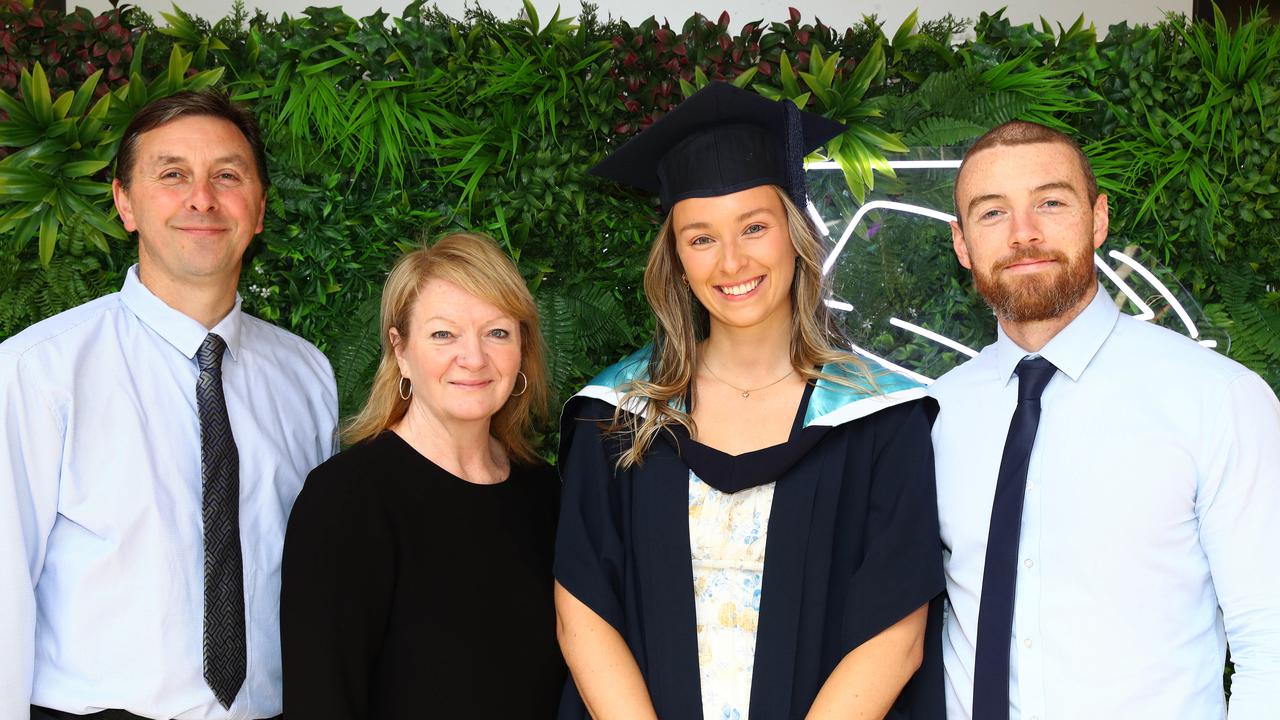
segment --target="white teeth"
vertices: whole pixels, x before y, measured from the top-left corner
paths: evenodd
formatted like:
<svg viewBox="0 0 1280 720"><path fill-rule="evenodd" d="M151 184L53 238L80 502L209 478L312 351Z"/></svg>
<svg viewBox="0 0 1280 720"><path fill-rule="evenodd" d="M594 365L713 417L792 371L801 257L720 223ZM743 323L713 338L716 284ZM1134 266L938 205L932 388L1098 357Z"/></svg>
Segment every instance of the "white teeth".
<svg viewBox="0 0 1280 720"><path fill-rule="evenodd" d="M747 282L731 286L720 286L721 291L726 294L732 296L737 296L742 295L755 289L763 281L763 277L758 277Z"/></svg>

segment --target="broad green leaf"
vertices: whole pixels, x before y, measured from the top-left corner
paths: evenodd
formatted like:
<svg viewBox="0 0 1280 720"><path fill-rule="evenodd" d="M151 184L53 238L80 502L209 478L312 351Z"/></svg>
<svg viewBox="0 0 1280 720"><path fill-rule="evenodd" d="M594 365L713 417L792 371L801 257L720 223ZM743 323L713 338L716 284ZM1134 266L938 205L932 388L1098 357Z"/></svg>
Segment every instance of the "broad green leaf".
<svg viewBox="0 0 1280 720"><path fill-rule="evenodd" d="M61 172L64 177L71 178L82 177L92 175L96 173L109 165L109 161L90 160L67 163L61 167Z"/></svg>
<svg viewBox="0 0 1280 720"><path fill-rule="evenodd" d="M3 91L0 91L0 108L10 116L7 120L3 121L3 125L15 124L22 126L33 126L37 124L33 115L28 110L25 105Z"/></svg>
<svg viewBox="0 0 1280 720"><path fill-rule="evenodd" d="M94 91L104 71L99 69L87 78L76 91L72 102L69 109L69 114L77 117L83 115L89 103L93 98ZM109 96L109 94L102 96L105 97Z"/></svg>
<svg viewBox="0 0 1280 720"><path fill-rule="evenodd" d="M39 241L39 258L42 265L48 267L56 247L57 236L60 223L55 212L50 211L45 212L40 224Z"/></svg>
<svg viewBox="0 0 1280 720"><path fill-rule="evenodd" d="M846 83L844 93L845 98L859 99L864 96L872 81L884 69L885 61L882 42L877 40L858 64Z"/></svg>
<svg viewBox="0 0 1280 720"><path fill-rule="evenodd" d="M918 14L918 8L911 12L901 24L895 33L891 43L893 48L900 49L912 35L917 24Z"/></svg>
<svg viewBox="0 0 1280 720"><path fill-rule="evenodd" d="M755 65L747 69L736 77L731 84L739 88L744 89L748 86L759 70Z"/></svg>
<svg viewBox="0 0 1280 720"><path fill-rule="evenodd" d="M41 123L45 125L51 124L54 120L51 93L43 67L40 63L35 63L30 74L27 84L27 92L24 97L32 111L33 116Z"/></svg>
<svg viewBox="0 0 1280 720"><path fill-rule="evenodd" d="M53 103L51 108L55 122L65 119L73 101L74 95L73 91L64 91Z"/></svg>
<svg viewBox="0 0 1280 720"><path fill-rule="evenodd" d="M142 64L147 37L147 33L143 31L134 47L133 56L130 63L129 76L131 77L142 74Z"/></svg>
<svg viewBox="0 0 1280 720"><path fill-rule="evenodd" d="M13 236L20 244L19 248L26 243L29 239L37 234L46 214L52 214L52 209L42 204L36 204L33 211L28 215L16 223Z"/></svg>
<svg viewBox="0 0 1280 720"><path fill-rule="evenodd" d="M222 77L226 68L224 67L217 67L212 69L200 72L188 79L185 84L184 90L197 91L202 90L216 85Z"/></svg>
<svg viewBox="0 0 1280 720"><path fill-rule="evenodd" d="M801 71L798 75L810 89L824 109L830 109L833 104L833 95L827 88L822 85L819 79L810 73Z"/></svg>
<svg viewBox="0 0 1280 720"><path fill-rule="evenodd" d="M798 95L800 91L793 72L791 63L788 55L785 51L780 54L780 66L779 77L785 96L793 98Z"/></svg>

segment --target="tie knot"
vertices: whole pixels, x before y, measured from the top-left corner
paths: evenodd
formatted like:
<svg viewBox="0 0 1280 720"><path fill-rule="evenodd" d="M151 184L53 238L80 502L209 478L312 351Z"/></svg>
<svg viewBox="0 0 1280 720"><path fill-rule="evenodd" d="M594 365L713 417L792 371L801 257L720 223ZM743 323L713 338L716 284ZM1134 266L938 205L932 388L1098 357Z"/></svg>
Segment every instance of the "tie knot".
<svg viewBox="0 0 1280 720"><path fill-rule="evenodd" d="M1015 372L1019 379L1018 386L1018 401L1031 400L1039 400L1045 388L1057 369L1051 362L1042 357L1025 357L1018 363Z"/></svg>
<svg viewBox="0 0 1280 720"><path fill-rule="evenodd" d="M197 362L201 371L213 370L219 371L226 344L222 337L214 333L209 333L196 353Z"/></svg>

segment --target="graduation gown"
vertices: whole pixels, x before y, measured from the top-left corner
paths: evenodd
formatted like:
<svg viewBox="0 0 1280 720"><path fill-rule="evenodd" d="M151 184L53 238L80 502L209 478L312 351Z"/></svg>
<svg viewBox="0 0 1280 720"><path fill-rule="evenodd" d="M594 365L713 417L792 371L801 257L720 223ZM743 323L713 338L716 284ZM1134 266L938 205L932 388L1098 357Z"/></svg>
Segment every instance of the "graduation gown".
<svg viewBox="0 0 1280 720"><path fill-rule="evenodd" d="M665 720L694 720L702 714L688 512L689 471L724 492L776 481L768 528L749 714L751 720L804 718L824 681L846 654L922 605L930 603L924 665L907 686L888 717L933 719L944 717L940 644L941 594L944 589L930 438L932 404L921 385L872 365L878 393L863 393L823 380L807 389L788 442L734 457L692 441L681 428L659 434L641 465L619 470L615 461L629 440L622 434L604 432L620 399L619 386L647 371L648 347L603 371L564 407L561 442L562 507L556 545L555 576L562 586L622 634L636 659L659 717ZM559 717L576 719L589 717L571 679L566 686Z"/></svg>

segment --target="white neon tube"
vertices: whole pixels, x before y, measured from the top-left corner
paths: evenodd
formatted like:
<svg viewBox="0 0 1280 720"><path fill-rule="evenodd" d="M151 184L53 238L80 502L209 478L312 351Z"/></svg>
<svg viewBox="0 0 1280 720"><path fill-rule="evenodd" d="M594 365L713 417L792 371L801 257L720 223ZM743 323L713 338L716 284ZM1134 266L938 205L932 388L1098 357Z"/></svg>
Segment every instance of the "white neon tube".
<svg viewBox="0 0 1280 720"><path fill-rule="evenodd" d="M811 220L824 236L830 236L829 226L821 217L816 207L811 200L807 201L806 210Z"/></svg>
<svg viewBox="0 0 1280 720"><path fill-rule="evenodd" d="M851 342L850 346L853 351L878 363L887 368L911 378L916 381L926 385L932 384L933 379L907 369L870 352Z"/></svg>
<svg viewBox="0 0 1280 720"><path fill-rule="evenodd" d="M978 352L958 342L922 327L895 317L890 317L889 324L899 327L956 350L970 357L978 356Z"/></svg>
<svg viewBox="0 0 1280 720"><path fill-rule="evenodd" d="M1134 259L1123 253L1113 250L1108 255L1131 267L1166 298L1186 327L1191 338L1195 339L1199 337L1199 332L1190 317L1181 304L1158 278Z"/></svg>
<svg viewBox="0 0 1280 720"><path fill-rule="evenodd" d="M1128 299L1134 303L1140 310L1139 314L1133 317L1139 320L1146 321L1152 320L1155 316L1152 310L1114 270L1109 267L1102 258L1095 253L1094 263L1112 283L1116 285Z"/></svg>
<svg viewBox="0 0 1280 720"><path fill-rule="evenodd" d="M824 262L822 270L824 275L829 273L837 258L855 229L867 212L877 209L890 209L937 219L948 223L956 220L953 215L921 206L898 202L877 200L867 202L858 209L830 254Z"/></svg>

